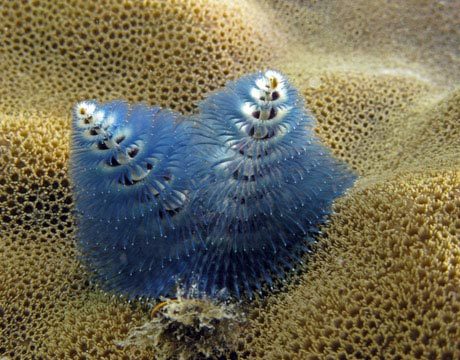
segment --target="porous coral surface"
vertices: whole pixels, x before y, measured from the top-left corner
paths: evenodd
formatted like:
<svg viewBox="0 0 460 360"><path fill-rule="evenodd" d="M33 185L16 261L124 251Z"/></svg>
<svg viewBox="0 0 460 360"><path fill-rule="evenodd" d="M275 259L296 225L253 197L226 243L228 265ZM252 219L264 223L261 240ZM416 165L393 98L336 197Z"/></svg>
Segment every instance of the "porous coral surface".
<svg viewBox="0 0 460 360"><path fill-rule="evenodd" d="M322 1L153 1L0 1L0 207L0 355L13 359L42 358L105 358L137 359L168 356L155 347L117 346L118 341L149 318L145 307L112 298L95 290L80 264L74 242L73 202L67 173L70 127L70 110L74 102L91 97L103 101L119 98L150 102L190 114L205 93L255 69L276 68L284 72L305 97L306 104L317 119L317 133L335 154L350 163L361 176L355 188L337 203L314 256L302 274L282 291L247 307L249 321L235 350L241 358L411 358L454 359L460 357L460 242L460 95L455 87L459 78L458 2Z"/></svg>
<svg viewBox="0 0 460 360"><path fill-rule="evenodd" d="M336 203L336 212L327 231L328 238L319 246L317 257L309 269L289 291L273 297L251 313L251 325L246 331L241 353L244 358L297 358L302 359L393 358L458 359L460 330L459 317L460 307L458 292L460 285L460 221L460 174L457 170L432 173L395 175L382 182L358 185L351 196Z"/></svg>
<svg viewBox="0 0 460 360"><path fill-rule="evenodd" d="M204 93L223 85L227 78L233 78L259 67L263 58L269 57L268 48L260 33L254 32L239 9L217 1L127 1L105 0L101 1L3 1L0 10L3 31L0 35L2 84L0 94L2 101L2 110L39 110L61 114L68 113L68 105L87 98L93 98L102 101L121 98L131 101L143 101L190 113L197 100L201 99Z"/></svg>

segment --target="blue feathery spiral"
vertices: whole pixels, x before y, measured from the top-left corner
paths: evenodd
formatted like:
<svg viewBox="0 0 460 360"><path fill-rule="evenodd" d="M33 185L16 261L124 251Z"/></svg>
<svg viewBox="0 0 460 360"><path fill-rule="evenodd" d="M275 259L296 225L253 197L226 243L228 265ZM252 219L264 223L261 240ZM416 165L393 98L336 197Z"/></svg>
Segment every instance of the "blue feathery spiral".
<svg viewBox="0 0 460 360"><path fill-rule="evenodd" d="M130 106L121 100L101 105L94 101L85 101L76 105L73 115L73 126L71 162L71 176L73 180L78 223L78 237L83 256L107 289L117 291L130 297L141 296L157 297L161 295L173 295L178 275L185 270L185 263L180 261L200 246L199 235L189 215L190 198L193 178L189 172L194 167L190 152L190 126L183 122L178 122L175 114L156 107L151 108L144 105Z"/></svg>
<svg viewBox="0 0 460 360"><path fill-rule="evenodd" d="M130 106L121 100L102 105L94 101L83 101L74 108L71 167L78 221L78 237L83 256L106 288L133 297L174 296L178 284L188 295L218 297L224 296L253 298L255 292L261 293L264 284L270 286L301 262L320 226L330 212L332 201L353 184L355 177L344 164L333 158L313 134L314 119L305 112L303 103L297 92L279 72L269 71L247 76L212 94L200 104L200 114L191 121L179 121L174 113L145 105Z"/></svg>
<svg viewBox="0 0 460 360"><path fill-rule="evenodd" d="M197 216L207 224L209 230L205 238L206 250L196 254L189 265L190 271L185 283L190 285L194 283L198 291L214 296L224 289L235 297L247 296L251 298L255 291L260 292L264 283L270 285L301 261L301 256L309 250L309 244L330 211L333 200L353 184L355 177L342 163L332 157L327 149L315 138L312 128L315 120L305 112L303 103L297 92L280 73L272 71L247 76L226 86L224 90L214 93L200 104L199 126L195 140L203 161L207 164L198 178L205 179L208 185L197 190L194 195L191 207Z"/></svg>

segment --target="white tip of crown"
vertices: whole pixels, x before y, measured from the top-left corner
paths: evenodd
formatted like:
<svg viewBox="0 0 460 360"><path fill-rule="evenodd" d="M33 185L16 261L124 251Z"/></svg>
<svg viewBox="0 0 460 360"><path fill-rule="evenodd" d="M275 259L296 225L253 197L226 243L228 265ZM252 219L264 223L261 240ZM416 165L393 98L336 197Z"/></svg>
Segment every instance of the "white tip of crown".
<svg viewBox="0 0 460 360"><path fill-rule="evenodd" d="M256 85L260 90L271 91L278 90L278 89L283 87L283 84L285 80L283 76L278 72L273 70L267 70L263 75L263 76L256 80Z"/></svg>
<svg viewBox="0 0 460 360"><path fill-rule="evenodd" d="M278 84L284 82L284 77L278 72L273 70L269 70L265 72L264 76L268 79L272 79L276 80Z"/></svg>
<svg viewBox="0 0 460 360"><path fill-rule="evenodd" d="M252 113L257 110L257 106L251 103L247 102L245 102L241 107L241 109L242 113L246 115L248 117L252 118Z"/></svg>
<svg viewBox="0 0 460 360"><path fill-rule="evenodd" d="M264 76L259 78L255 81L255 82L258 89L260 90L267 91L269 89L269 85L266 77Z"/></svg>
<svg viewBox="0 0 460 360"><path fill-rule="evenodd" d="M103 124L103 128L107 129L108 128L112 126L115 122L115 117L112 115L108 115L105 120Z"/></svg>
<svg viewBox="0 0 460 360"><path fill-rule="evenodd" d="M255 102L262 102L264 101L266 96L267 96L267 91L262 90L258 87L255 87L251 88L250 94L252 98Z"/></svg>
<svg viewBox="0 0 460 360"><path fill-rule="evenodd" d="M95 111L93 115L93 120L95 124L101 123L104 119L105 114L104 111L100 110L96 111Z"/></svg>
<svg viewBox="0 0 460 360"><path fill-rule="evenodd" d="M96 106L93 102L83 101L76 104L74 110L75 116L80 120L86 119L92 116L93 116Z"/></svg>

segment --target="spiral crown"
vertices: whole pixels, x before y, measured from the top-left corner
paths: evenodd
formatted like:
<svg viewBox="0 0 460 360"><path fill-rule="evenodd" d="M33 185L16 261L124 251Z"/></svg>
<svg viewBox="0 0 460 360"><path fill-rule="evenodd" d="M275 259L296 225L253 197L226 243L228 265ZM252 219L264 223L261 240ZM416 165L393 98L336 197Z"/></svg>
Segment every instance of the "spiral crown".
<svg viewBox="0 0 460 360"><path fill-rule="evenodd" d="M71 161L71 173L74 185L79 225L79 239L84 259L105 287L132 296L154 296L172 294L177 278L184 266L178 259L188 256L198 246L195 226L189 215L190 194L193 186L188 172L193 170L189 151L190 129L188 123L178 123L177 115L172 112L140 104L132 106L121 100L99 105L96 101L84 101L76 105L73 112L73 145Z"/></svg>
<svg viewBox="0 0 460 360"><path fill-rule="evenodd" d="M250 298L265 283L270 285L301 261L302 254L309 251L309 245L329 212L333 199L343 193L353 182L354 176L321 145L312 132L313 118L305 111L300 96L283 75L272 70L254 74L228 84L222 91L212 94L200 104L199 127L196 138L202 150L202 155L208 165L200 177L208 178L210 184L196 193L192 207L209 226L209 231L205 240L207 251L194 265L195 280L204 292L215 293L224 288L237 297L244 294ZM213 266L207 265L212 258Z"/></svg>

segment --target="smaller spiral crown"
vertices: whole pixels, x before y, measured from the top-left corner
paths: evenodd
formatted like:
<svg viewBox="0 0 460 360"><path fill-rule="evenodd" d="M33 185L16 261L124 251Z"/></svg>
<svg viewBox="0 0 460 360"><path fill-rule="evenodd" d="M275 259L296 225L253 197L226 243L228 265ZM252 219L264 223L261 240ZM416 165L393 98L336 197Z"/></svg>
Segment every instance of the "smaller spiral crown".
<svg viewBox="0 0 460 360"><path fill-rule="evenodd" d="M187 154L188 138L185 125L175 123L176 117L172 112L160 110L160 108L150 108L142 104L131 107L125 102L117 101L102 105L92 101L85 101L76 105L74 110L73 157L74 161L73 172L80 208L83 214L100 218L115 219L141 216L155 209L166 213L181 208L187 200L188 196ZM106 204L109 200L112 206L108 209L98 210L101 204Z"/></svg>
<svg viewBox="0 0 460 360"><path fill-rule="evenodd" d="M197 234L195 225L189 214L190 193L192 189L193 164L190 154L190 128L188 124L179 122L176 113L140 104L131 106L122 100L99 105L96 101L84 101L74 106L71 164L71 169L79 226L78 234L83 255L86 261L106 287L131 296L155 296L173 293L176 277L182 270L183 265L178 259L189 256L197 247Z"/></svg>

